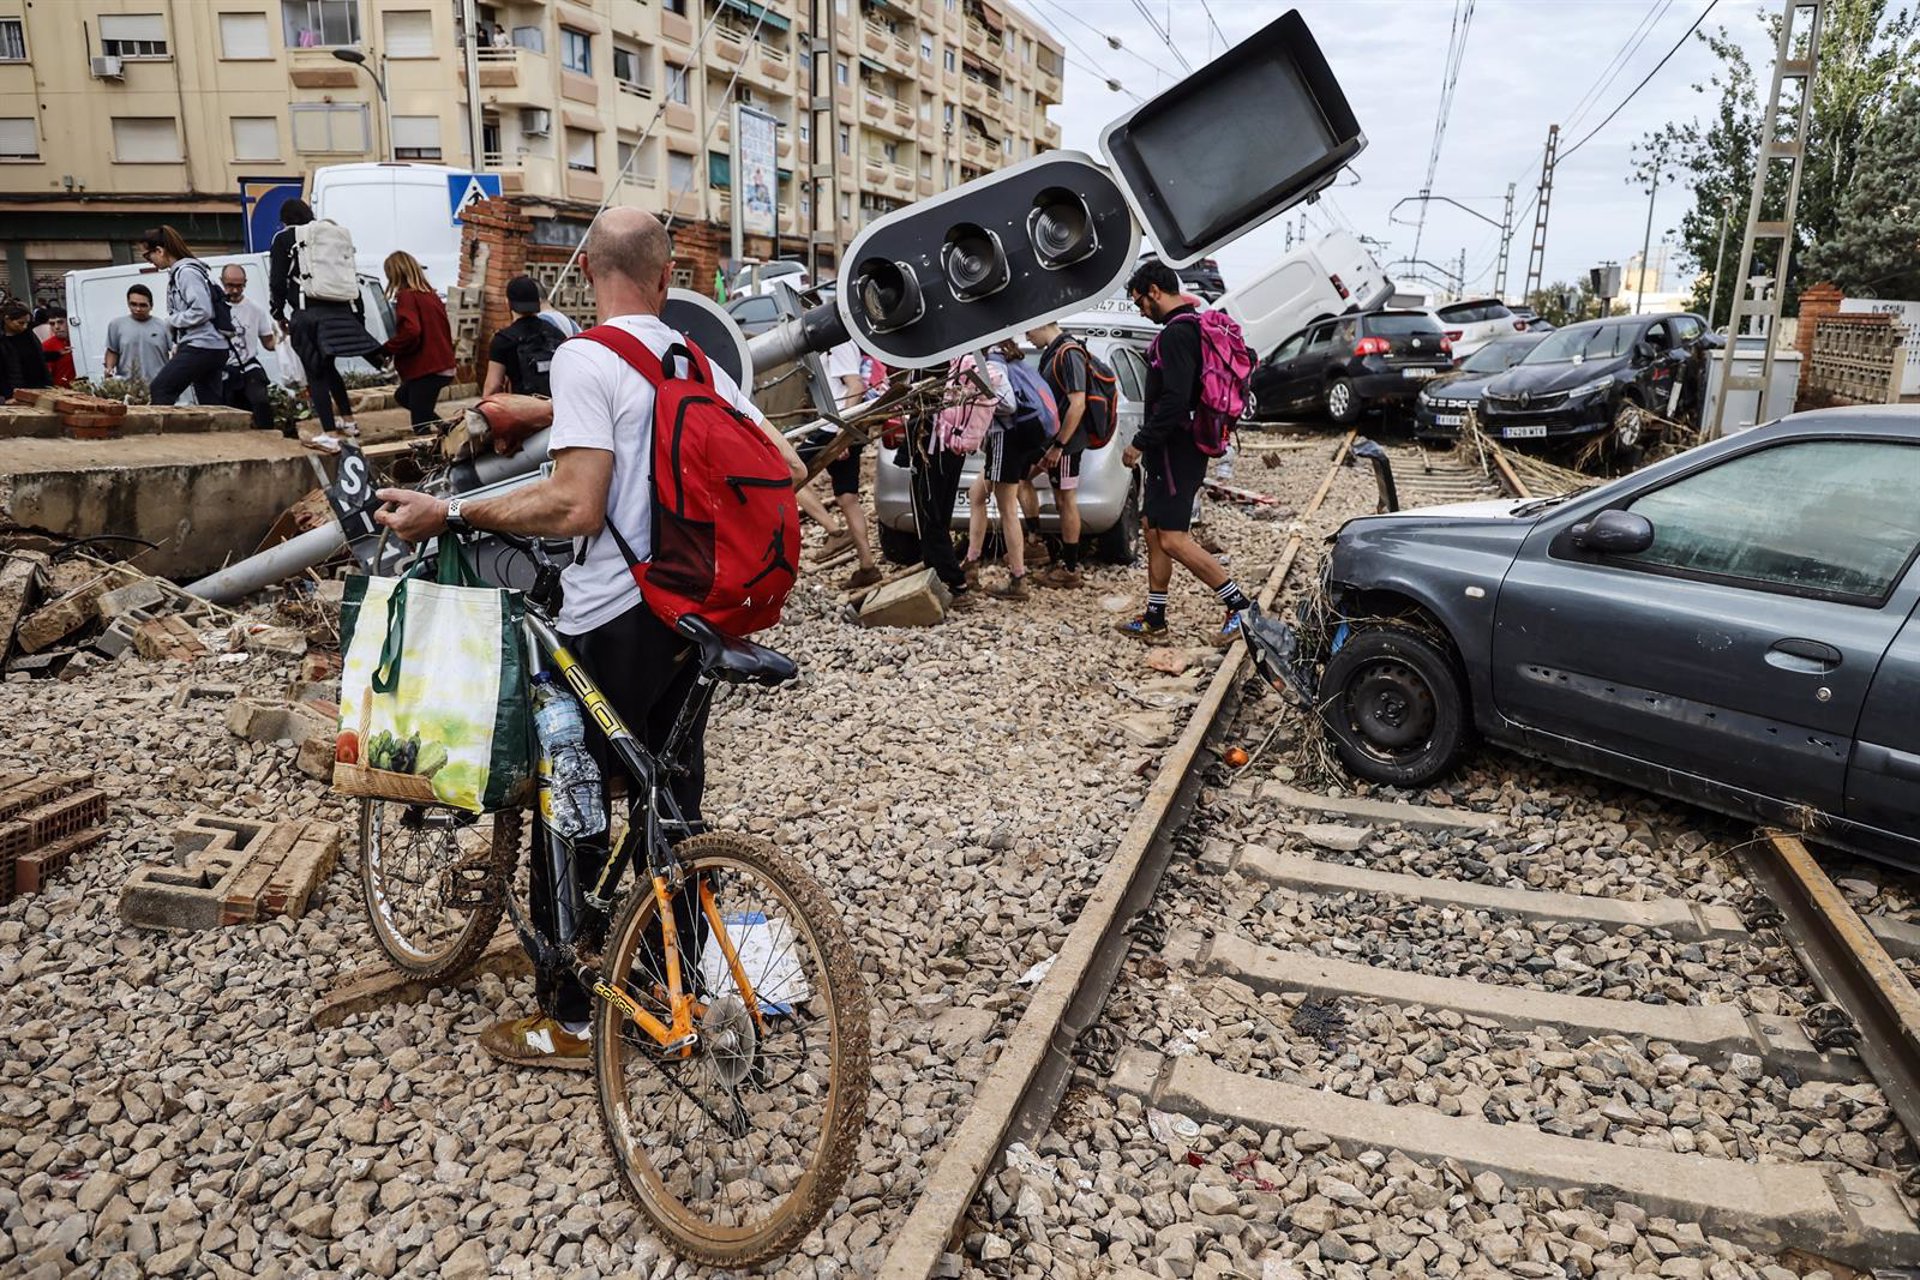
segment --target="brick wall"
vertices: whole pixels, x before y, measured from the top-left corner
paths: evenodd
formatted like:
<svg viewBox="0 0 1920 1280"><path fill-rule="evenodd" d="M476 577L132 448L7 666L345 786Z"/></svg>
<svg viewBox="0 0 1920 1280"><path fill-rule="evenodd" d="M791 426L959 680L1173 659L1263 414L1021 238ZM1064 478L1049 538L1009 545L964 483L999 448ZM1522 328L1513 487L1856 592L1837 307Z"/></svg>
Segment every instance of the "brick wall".
<svg viewBox="0 0 1920 1280"><path fill-rule="evenodd" d="M483 291L480 321L474 353L474 370L462 369L463 377L476 380L484 375L485 355L493 334L513 321L506 299L506 285L511 279L526 273L532 225L517 207L503 200L484 200L468 205L462 214L461 286L477 286Z"/></svg>
<svg viewBox="0 0 1920 1280"><path fill-rule="evenodd" d="M1801 357L1799 381L1795 404L1796 409L1813 406L1807 402L1814 363L1813 356L1819 320L1837 316L1845 294L1834 284L1823 282L1814 285L1802 292L1799 302L1798 321L1795 336L1795 346Z"/></svg>

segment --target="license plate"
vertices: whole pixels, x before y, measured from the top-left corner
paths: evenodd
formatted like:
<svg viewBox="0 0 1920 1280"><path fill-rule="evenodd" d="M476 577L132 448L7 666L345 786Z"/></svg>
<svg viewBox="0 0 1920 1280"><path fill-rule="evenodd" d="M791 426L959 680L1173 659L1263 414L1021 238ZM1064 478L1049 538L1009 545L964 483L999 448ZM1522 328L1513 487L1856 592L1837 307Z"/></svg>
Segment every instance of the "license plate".
<svg viewBox="0 0 1920 1280"><path fill-rule="evenodd" d="M1437 375L1439 370L1431 368L1402 368L1403 377L1417 379L1428 379Z"/></svg>
<svg viewBox="0 0 1920 1280"><path fill-rule="evenodd" d="M1464 425L1465 416L1461 414L1436 414L1434 420L1436 425L1446 427L1459 427Z"/></svg>
<svg viewBox="0 0 1920 1280"><path fill-rule="evenodd" d="M1501 433L1503 439L1515 439L1544 438L1547 434L1547 427L1542 425L1504 427Z"/></svg>

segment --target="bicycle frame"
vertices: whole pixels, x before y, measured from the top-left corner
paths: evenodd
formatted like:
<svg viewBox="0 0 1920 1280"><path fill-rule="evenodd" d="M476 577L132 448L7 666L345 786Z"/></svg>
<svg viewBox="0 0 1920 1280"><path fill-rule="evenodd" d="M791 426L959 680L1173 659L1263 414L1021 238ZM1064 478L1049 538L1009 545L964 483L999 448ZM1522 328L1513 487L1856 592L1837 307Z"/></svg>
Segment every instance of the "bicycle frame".
<svg viewBox="0 0 1920 1280"><path fill-rule="evenodd" d="M583 988L620 1009L667 1053L690 1054L699 1037L696 1022L707 1007L683 988L679 932L672 901L685 880L672 844L694 833L666 785L667 778L685 767L680 763L700 714L713 694L715 680L702 674L681 710L660 756L653 755L629 730L580 662L531 599L525 618L531 673L546 662L563 677L608 741L612 755L635 785L628 799L629 825L617 848L602 859L592 886L583 895L594 931L606 927L623 866L632 858L635 840L645 840L647 869L660 921L670 1023L661 1021L578 956L574 943L583 931L577 924L563 939L550 939L523 916L510 892L506 899L514 927L534 960L570 972ZM721 915L710 879L701 876L697 889L699 910L720 948L740 995L757 1026L765 1028L759 1002ZM533 857L542 856L542 836L557 846L556 864L572 874L576 846L550 825L550 765L543 752L539 763L540 793L534 816ZM563 885L554 883L556 897L562 896Z"/></svg>

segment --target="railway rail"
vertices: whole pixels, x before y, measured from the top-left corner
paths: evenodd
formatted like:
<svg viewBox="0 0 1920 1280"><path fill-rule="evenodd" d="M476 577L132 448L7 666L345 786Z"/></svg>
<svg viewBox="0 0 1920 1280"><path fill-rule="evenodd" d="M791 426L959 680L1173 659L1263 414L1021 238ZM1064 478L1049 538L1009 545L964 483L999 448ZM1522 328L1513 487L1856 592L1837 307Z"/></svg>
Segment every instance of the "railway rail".
<svg viewBox="0 0 1920 1280"><path fill-rule="evenodd" d="M1239 929L1230 910L1197 927L1168 931L1155 900L1240 698L1247 658L1237 646L1220 667L1178 741L1167 753L1150 793L963 1122L940 1154L880 1273L887 1280L917 1280L951 1271L969 1216L981 1217L977 1195L1011 1144L1034 1141L1053 1121L1071 1081L1191 1125L1220 1124L1446 1164L1514 1186L1541 1188L1687 1222L1765 1255L1793 1251L1863 1269L1911 1265L1920 1255L1911 1174L1824 1161L1756 1162L1679 1149L1657 1150L1305 1087L1187 1053L1122 1046L1100 1016L1130 955L1158 954L1165 983L1225 984L1241 998L1284 992L1314 1000L1352 998L1440 1012L1521 1033L1545 1028L1570 1043L1618 1036L1727 1071L1775 1073L1792 1083L1877 1084L1909 1135L1920 1131L1920 1002L1882 946L1915 946L1858 920L1799 840L1774 832L1745 851L1748 878L1762 889L1746 910L1671 896L1632 901L1383 871L1319 856L1245 846L1203 855L1205 875L1307 899L1354 895L1491 915L1525 928L1648 932L1684 945L1736 948L1784 939L1826 1001L1803 1017L1754 1013L1734 1003L1653 1003L1490 983L1284 949ZM1492 443L1443 455L1403 446L1386 450L1401 507L1535 494L1518 468ZM1449 808L1317 795L1278 780L1233 788L1307 823L1345 821L1473 838L1498 833L1501 817ZM1260 593L1263 609L1293 586L1303 544L1296 532ZM1340 467L1358 461L1349 433L1300 519L1319 510Z"/></svg>

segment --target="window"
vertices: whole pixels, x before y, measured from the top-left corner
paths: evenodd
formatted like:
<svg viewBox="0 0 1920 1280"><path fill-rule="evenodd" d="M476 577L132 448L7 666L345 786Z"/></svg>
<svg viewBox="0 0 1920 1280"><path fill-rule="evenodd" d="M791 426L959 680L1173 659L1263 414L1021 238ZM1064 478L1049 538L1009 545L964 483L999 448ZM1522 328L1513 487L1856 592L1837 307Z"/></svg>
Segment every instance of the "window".
<svg viewBox="0 0 1920 1280"><path fill-rule="evenodd" d="M921 59L931 62L934 56L934 40L930 34L925 33L921 34Z"/></svg>
<svg viewBox="0 0 1920 1280"><path fill-rule="evenodd" d="M0 118L0 161L38 160L39 156L39 142L36 118L31 117Z"/></svg>
<svg viewBox="0 0 1920 1280"><path fill-rule="evenodd" d="M230 60L266 60L272 56L269 39L267 18L264 13L223 13L218 16L222 58Z"/></svg>
<svg viewBox="0 0 1920 1280"><path fill-rule="evenodd" d="M882 151L885 160L889 165L898 163L898 144L893 142L883 142Z"/></svg>
<svg viewBox="0 0 1920 1280"><path fill-rule="evenodd" d="M662 8L664 12L682 16L686 16L688 12L687 0L662 0Z"/></svg>
<svg viewBox="0 0 1920 1280"><path fill-rule="evenodd" d="M812 59L810 53L802 51L798 56L798 70L803 77L810 77L812 69Z"/></svg>
<svg viewBox="0 0 1920 1280"><path fill-rule="evenodd" d="M667 68L667 94L669 101L682 105L687 105L689 101L688 78L687 69L668 63Z"/></svg>
<svg viewBox="0 0 1920 1280"><path fill-rule="evenodd" d="M851 196L844 193L839 196L839 215L842 220L851 220Z"/></svg>
<svg viewBox="0 0 1920 1280"><path fill-rule="evenodd" d="M1305 344L1307 335L1303 332L1294 335L1282 342L1268 358L1268 362L1276 364L1289 360L1301 353Z"/></svg>
<svg viewBox="0 0 1920 1280"><path fill-rule="evenodd" d="M637 142L624 138L618 138L616 145L616 159L620 172L630 175L638 174Z"/></svg>
<svg viewBox="0 0 1920 1280"><path fill-rule="evenodd" d="M919 118L924 121L931 121L933 114L933 107L934 101L931 95L923 94L920 99L919 110Z"/></svg>
<svg viewBox="0 0 1920 1280"><path fill-rule="evenodd" d="M98 17L102 54L126 58L167 58L169 54L164 15L157 13L147 14L103 14Z"/></svg>
<svg viewBox="0 0 1920 1280"><path fill-rule="evenodd" d="M694 157L690 154L673 151L668 152L668 171L669 191L676 193L684 192L693 188L695 175L694 164Z"/></svg>
<svg viewBox="0 0 1920 1280"><path fill-rule="evenodd" d="M1308 332L1306 350L1310 352L1324 351L1332 347L1334 338L1335 326L1329 322L1315 326Z"/></svg>
<svg viewBox="0 0 1920 1280"><path fill-rule="evenodd" d="M115 161L119 163L178 163L182 157L176 121L171 117L113 117L111 121Z"/></svg>
<svg viewBox="0 0 1920 1280"><path fill-rule="evenodd" d="M850 67L846 60L842 59L835 62L835 75L836 83L843 86L850 84Z"/></svg>
<svg viewBox="0 0 1920 1280"><path fill-rule="evenodd" d="M931 181L933 175L931 154L923 153L920 160L920 178Z"/></svg>
<svg viewBox="0 0 1920 1280"><path fill-rule="evenodd" d="M388 11L384 16L383 23L386 56L395 59L416 59L433 58L437 56L431 12L424 9Z"/></svg>
<svg viewBox="0 0 1920 1280"><path fill-rule="evenodd" d="M1703 322L1696 318L1684 315L1675 318L1672 323L1676 331L1676 341L1681 344L1690 344L1697 340L1705 331Z"/></svg>
<svg viewBox="0 0 1920 1280"><path fill-rule="evenodd" d="M1911 497L1920 485L1920 447L1887 441L1823 440L1787 444L1736 457L1639 497L1629 508L1652 523L1655 538L1649 550L1618 560L1622 564L1655 566L1729 580L1739 585L1866 603L1884 600L1920 543L1920 512Z"/></svg>
<svg viewBox="0 0 1920 1280"><path fill-rule="evenodd" d="M542 27L531 25L521 25L513 28L510 34L510 42L513 46L542 54L546 52L544 33Z"/></svg>
<svg viewBox="0 0 1920 1280"><path fill-rule="evenodd" d="M851 130L849 125L839 125L838 130L838 149L840 154L849 155L851 151Z"/></svg>
<svg viewBox="0 0 1920 1280"><path fill-rule="evenodd" d="M234 160L241 161L279 160L280 156L280 139L276 117L243 117L235 116L230 121Z"/></svg>
<svg viewBox="0 0 1920 1280"><path fill-rule="evenodd" d="M0 19L0 61L14 62L27 60L23 19L17 18Z"/></svg>
<svg viewBox="0 0 1920 1280"><path fill-rule="evenodd" d="M955 106L949 102L943 105L943 122L946 128L950 130L954 124L955 120Z"/></svg>
<svg viewBox="0 0 1920 1280"><path fill-rule="evenodd" d="M943 64L944 70L950 73L956 71L958 65L955 51L951 45L945 47L943 55Z"/></svg>
<svg viewBox="0 0 1920 1280"><path fill-rule="evenodd" d="M283 33L288 49L356 45L361 41L359 0L282 0Z"/></svg>
<svg viewBox="0 0 1920 1280"><path fill-rule="evenodd" d="M811 136L810 123L804 116L800 121L797 128L799 143L804 147L811 143Z"/></svg>
<svg viewBox="0 0 1920 1280"><path fill-rule="evenodd" d="M649 81L642 55L639 50L616 45L613 50L613 72L615 80L624 84L646 87Z"/></svg>
<svg viewBox="0 0 1920 1280"><path fill-rule="evenodd" d="M588 76L592 75L591 38L587 33L563 26L560 30L562 49L562 65L565 70Z"/></svg>
<svg viewBox="0 0 1920 1280"><path fill-rule="evenodd" d="M392 117L392 144L396 160L437 161L442 159L441 122L438 116L405 116L397 115Z"/></svg>
<svg viewBox="0 0 1920 1280"><path fill-rule="evenodd" d="M590 131L570 128L566 132L566 153L567 165L570 170L586 172L597 172L596 135Z"/></svg>
<svg viewBox="0 0 1920 1280"><path fill-rule="evenodd" d="M335 153L363 154L370 150L369 112L365 104L300 103L289 106L294 147L297 152L315 154Z"/></svg>
<svg viewBox="0 0 1920 1280"><path fill-rule="evenodd" d="M730 311L736 322L742 325L765 325L770 327L779 320L779 304L773 297L764 295L753 295L741 299Z"/></svg>
<svg viewBox="0 0 1920 1280"><path fill-rule="evenodd" d="M1145 400L1144 386L1146 379L1146 369L1143 359L1131 348L1116 345L1108 348L1106 358L1114 371L1124 397L1137 403Z"/></svg>
<svg viewBox="0 0 1920 1280"><path fill-rule="evenodd" d="M729 154L722 152L710 152L708 156L708 186L717 189L731 189L731 168Z"/></svg>

